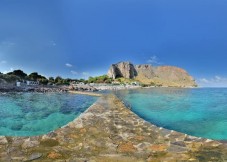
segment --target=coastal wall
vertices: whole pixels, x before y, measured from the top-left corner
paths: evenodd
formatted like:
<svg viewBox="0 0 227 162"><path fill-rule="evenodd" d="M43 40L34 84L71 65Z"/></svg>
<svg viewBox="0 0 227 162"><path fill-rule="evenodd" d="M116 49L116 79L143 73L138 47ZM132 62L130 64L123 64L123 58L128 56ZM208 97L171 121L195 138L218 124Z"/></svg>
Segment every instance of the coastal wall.
<svg viewBox="0 0 227 162"><path fill-rule="evenodd" d="M101 97L102 95L102 94L90 92L86 92L85 90L85 92L81 91L67 91L70 93L75 94L86 95L90 96Z"/></svg>
<svg viewBox="0 0 227 162"><path fill-rule="evenodd" d="M125 107L124 103L114 95L110 94L108 95L104 95L86 111L73 121L61 128L42 136L28 137L10 137L0 136L0 162L7 162L31 161L50 162L55 161L64 162L72 162L70 161L83 162L85 161L90 162L141 162L145 161L152 162L185 162L189 161L194 162L219 162L227 160L227 147L225 143L202 138L195 137L169 130L158 127L147 122L142 119Z"/></svg>

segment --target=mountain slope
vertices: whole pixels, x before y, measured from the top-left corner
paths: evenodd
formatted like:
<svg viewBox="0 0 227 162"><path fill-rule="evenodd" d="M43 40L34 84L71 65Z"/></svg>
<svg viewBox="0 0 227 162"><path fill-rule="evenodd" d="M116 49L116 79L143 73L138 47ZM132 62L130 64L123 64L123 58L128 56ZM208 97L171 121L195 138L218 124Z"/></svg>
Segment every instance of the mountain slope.
<svg viewBox="0 0 227 162"><path fill-rule="evenodd" d="M120 62L116 64L112 64L109 70L107 75L112 78L114 79L122 77L125 78L129 79L133 79L140 82L144 84L153 85L164 86L185 87L195 87L197 86L193 77L188 74L184 69L178 67L170 66L159 66L155 67L150 65L138 65L134 66L132 63L128 62Z"/></svg>

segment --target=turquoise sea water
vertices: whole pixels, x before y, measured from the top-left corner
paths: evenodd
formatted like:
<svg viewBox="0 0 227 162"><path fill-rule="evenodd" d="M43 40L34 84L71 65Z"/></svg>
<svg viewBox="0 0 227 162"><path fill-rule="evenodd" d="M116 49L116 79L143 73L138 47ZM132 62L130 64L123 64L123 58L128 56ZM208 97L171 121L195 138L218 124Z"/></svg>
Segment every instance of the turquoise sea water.
<svg viewBox="0 0 227 162"><path fill-rule="evenodd" d="M227 88L208 88L188 89L166 88L152 88L150 89L146 89L128 90L120 91L116 92L118 96L124 100L131 105L132 110L141 117L146 120L158 126L177 131L200 137L221 140L227 140Z"/></svg>
<svg viewBox="0 0 227 162"><path fill-rule="evenodd" d="M98 99L95 97L82 95L68 94L64 94L50 93L46 94L34 93L7 93L5 94L0 94L0 135L11 136L31 136L44 134L56 129L67 124L83 112Z"/></svg>

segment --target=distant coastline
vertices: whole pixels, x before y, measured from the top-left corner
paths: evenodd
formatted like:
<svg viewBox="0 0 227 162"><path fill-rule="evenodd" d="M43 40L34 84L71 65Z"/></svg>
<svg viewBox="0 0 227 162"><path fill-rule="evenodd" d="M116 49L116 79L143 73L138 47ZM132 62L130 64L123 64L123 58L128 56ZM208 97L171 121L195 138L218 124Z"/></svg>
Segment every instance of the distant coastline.
<svg viewBox="0 0 227 162"><path fill-rule="evenodd" d="M110 91L125 90L131 89L146 88L198 88L196 87L189 87L191 86L186 87L182 87L166 86L153 86L145 85L147 86L141 85L121 84L118 85L114 84L90 84L82 84L84 85L78 84L74 84L72 85L67 86L65 85L51 86L43 85L29 86L17 87L16 85L4 86L0 86L0 91L1 93L10 92L29 92L48 93L67 93L65 92L80 94L94 93L94 92L110 90Z"/></svg>
<svg viewBox="0 0 227 162"><path fill-rule="evenodd" d="M46 77L35 72L27 74L21 70L15 70L6 74L0 73L0 92L43 92L41 93L53 92L82 91L94 92L92 91L111 90L133 89L136 88L169 87L187 88L198 87L194 79L183 69L177 67L167 66L154 67L150 65L138 65L134 66L131 62L120 62L119 63L111 65L107 74L108 75L104 75L95 77L90 77L87 79L73 79L67 78L65 79L59 76L46 78Z"/></svg>

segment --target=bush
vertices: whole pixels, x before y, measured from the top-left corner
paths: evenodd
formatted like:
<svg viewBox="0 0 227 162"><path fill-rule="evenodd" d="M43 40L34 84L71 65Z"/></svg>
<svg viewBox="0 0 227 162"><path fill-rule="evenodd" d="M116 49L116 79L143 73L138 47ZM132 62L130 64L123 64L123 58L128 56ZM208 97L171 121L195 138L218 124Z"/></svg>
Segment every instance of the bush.
<svg viewBox="0 0 227 162"><path fill-rule="evenodd" d="M90 78L86 81L89 83L111 83L112 81L113 80L106 75L101 75L103 76L93 77L88 77Z"/></svg>
<svg viewBox="0 0 227 162"><path fill-rule="evenodd" d="M21 79L21 78L17 76L12 74L10 75L4 74L0 74L0 78L6 81L7 82L11 83L14 82L22 80Z"/></svg>
<svg viewBox="0 0 227 162"><path fill-rule="evenodd" d="M146 84L141 84L141 87L148 87L150 85Z"/></svg>

